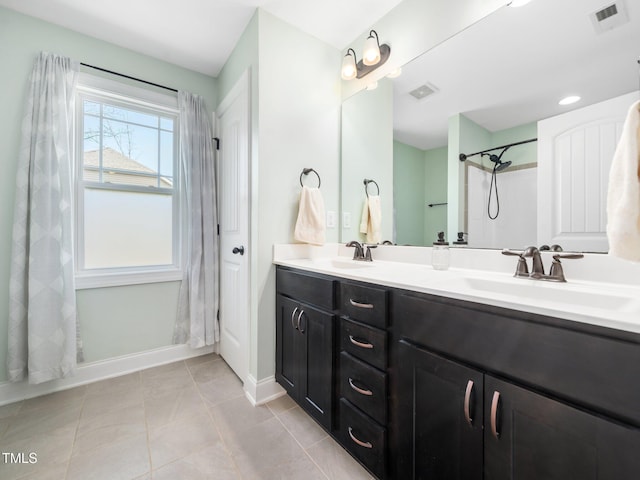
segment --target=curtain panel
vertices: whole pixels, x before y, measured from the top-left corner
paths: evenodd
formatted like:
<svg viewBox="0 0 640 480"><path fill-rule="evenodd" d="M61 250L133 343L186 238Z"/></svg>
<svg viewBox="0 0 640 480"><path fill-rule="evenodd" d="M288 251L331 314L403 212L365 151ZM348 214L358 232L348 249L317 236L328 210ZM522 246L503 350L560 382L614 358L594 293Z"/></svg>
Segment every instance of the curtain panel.
<svg viewBox="0 0 640 480"><path fill-rule="evenodd" d="M68 58L42 52L34 62L22 131L21 149L19 153L14 214L9 300L8 347L7 367L10 381L18 381L28 378L29 383L39 383L72 375L82 354L78 332L74 278L72 176L73 169L72 136L74 96L79 65Z"/></svg>
<svg viewBox="0 0 640 480"><path fill-rule="evenodd" d="M185 272L179 295L177 320L174 332L174 343L188 343L194 349L219 342L219 323L217 317L219 301L219 266L217 226L216 179L211 124L206 106L202 97L181 90L178 95L180 122L180 158L186 202L187 228L187 250Z"/></svg>

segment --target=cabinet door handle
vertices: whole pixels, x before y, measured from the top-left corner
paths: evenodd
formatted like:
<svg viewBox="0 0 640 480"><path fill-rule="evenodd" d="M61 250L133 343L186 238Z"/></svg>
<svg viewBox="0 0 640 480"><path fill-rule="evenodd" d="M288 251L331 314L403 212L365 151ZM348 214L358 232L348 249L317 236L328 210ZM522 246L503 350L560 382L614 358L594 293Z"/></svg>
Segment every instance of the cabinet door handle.
<svg viewBox="0 0 640 480"><path fill-rule="evenodd" d="M349 378L348 381L351 388L357 392L363 395L368 396L372 396L373 392L370 390L361 389L355 385L352 378Z"/></svg>
<svg viewBox="0 0 640 480"><path fill-rule="evenodd" d="M473 424L473 419L470 414L470 407L471 399L474 383L472 380L469 380L467 384L465 393L464 402L464 414L467 422L471 427Z"/></svg>
<svg viewBox="0 0 640 480"><path fill-rule="evenodd" d="M299 309L298 306L297 308L296 306L291 315L291 323L293 328L297 330L298 330L298 328L295 322L294 317Z"/></svg>
<svg viewBox="0 0 640 480"><path fill-rule="evenodd" d="M369 309L373 309L375 305L371 304L367 303L368 304L356 302L352 299L350 299L350 304L358 308Z"/></svg>
<svg viewBox="0 0 640 480"><path fill-rule="evenodd" d="M498 439L501 433L498 431L497 420L498 410L500 395L499 391L494 391L491 406L491 418L490 416L491 431L494 437Z"/></svg>
<svg viewBox="0 0 640 480"><path fill-rule="evenodd" d="M348 433L353 442L360 446L370 449L374 447L373 446L370 442L363 442L355 437L352 431L352 427L348 427Z"/></svg>
<svg viewBox="0 0 640 480"><path fill-rule="evenodd" d="M305 330L301 327L301 318L302 318L304 314L304 310L301 309L297 319L297 329L303 334Z"/></svg>
<svg viewBox="0 0 640 480"><path fill-rule="evenodd" d="M361 342L357 340L351 335L349 335L349 339L351 343L361 348L368 349L373 349L374 345L370 343L367 343Z"/></svg>

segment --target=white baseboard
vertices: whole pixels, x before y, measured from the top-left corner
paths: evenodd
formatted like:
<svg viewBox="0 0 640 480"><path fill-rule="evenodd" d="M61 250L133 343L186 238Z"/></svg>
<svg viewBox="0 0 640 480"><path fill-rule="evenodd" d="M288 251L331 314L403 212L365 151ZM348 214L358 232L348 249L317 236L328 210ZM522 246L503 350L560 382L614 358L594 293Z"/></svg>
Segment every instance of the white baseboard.
<svg viewBox="0 0 640 480"><path fill-rule="evenodd" d="M109 359L80 365L77 369L75 376L63 379L51 381L35 385L31 385L26 382L0 382L0 406L18 401L64 390L101 380L119 376L148 368L210 353L217 352L218 345L204 347L199 349L193 349L186 344L174 345Z"/></svg>
<svg viewBox="0 0 640 480"><path fill-rule="evenodd" d="M271 376L258 381L250 374L249 374L244 384L244 388L245 394L253 406L261 405L266 403L286 394L286 391L275 381L275 377Z"/></svg>

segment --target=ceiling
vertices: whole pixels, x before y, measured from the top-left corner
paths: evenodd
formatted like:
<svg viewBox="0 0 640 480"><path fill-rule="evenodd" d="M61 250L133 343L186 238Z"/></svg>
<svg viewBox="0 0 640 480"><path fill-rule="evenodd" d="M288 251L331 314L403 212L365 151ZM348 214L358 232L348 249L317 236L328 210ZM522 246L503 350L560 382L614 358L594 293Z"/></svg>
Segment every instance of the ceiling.
<svg viewBox="0 0 640 480"><path fill-rule="evenodd" d="M340 50L344 49L350 42L396 6L402 0L153 0L110 0L106 2L83 0L0 0L0 5L96 38L214 77L218 75L255 11L259 7Z"/></svg>
<svg viewBox="0 0 640 480"><path fill-rule="evenodd" d="M637 0L535 0L520 8L504 7L403 67L402 75L394 81L394 139L425 150L447 145L448 117L460 113L492 132L536 121L638 89L640 84L640 4ZM620 9L626 6L629 22L598 34L589 15L615 2ZM414 99L409 92L426 83L432 85L438 92L419 100ZM581 95L582 100L574 105L562 107L557 104L560 99L571 94Z"/></svg>

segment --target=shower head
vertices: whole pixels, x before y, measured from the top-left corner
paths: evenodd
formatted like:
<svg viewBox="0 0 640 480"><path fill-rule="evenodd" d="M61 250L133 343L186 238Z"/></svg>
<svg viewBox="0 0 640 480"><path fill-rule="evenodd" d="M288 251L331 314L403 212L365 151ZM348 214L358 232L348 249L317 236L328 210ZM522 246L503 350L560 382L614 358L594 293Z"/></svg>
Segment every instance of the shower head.
<svg viewBox="0 0 640 480"><path fill-rule="evenodd" d="M494 167L494 170L497 172L501 171L507 168L511 165L512 162L510 161L504 162L498 161Z"/></svg>

